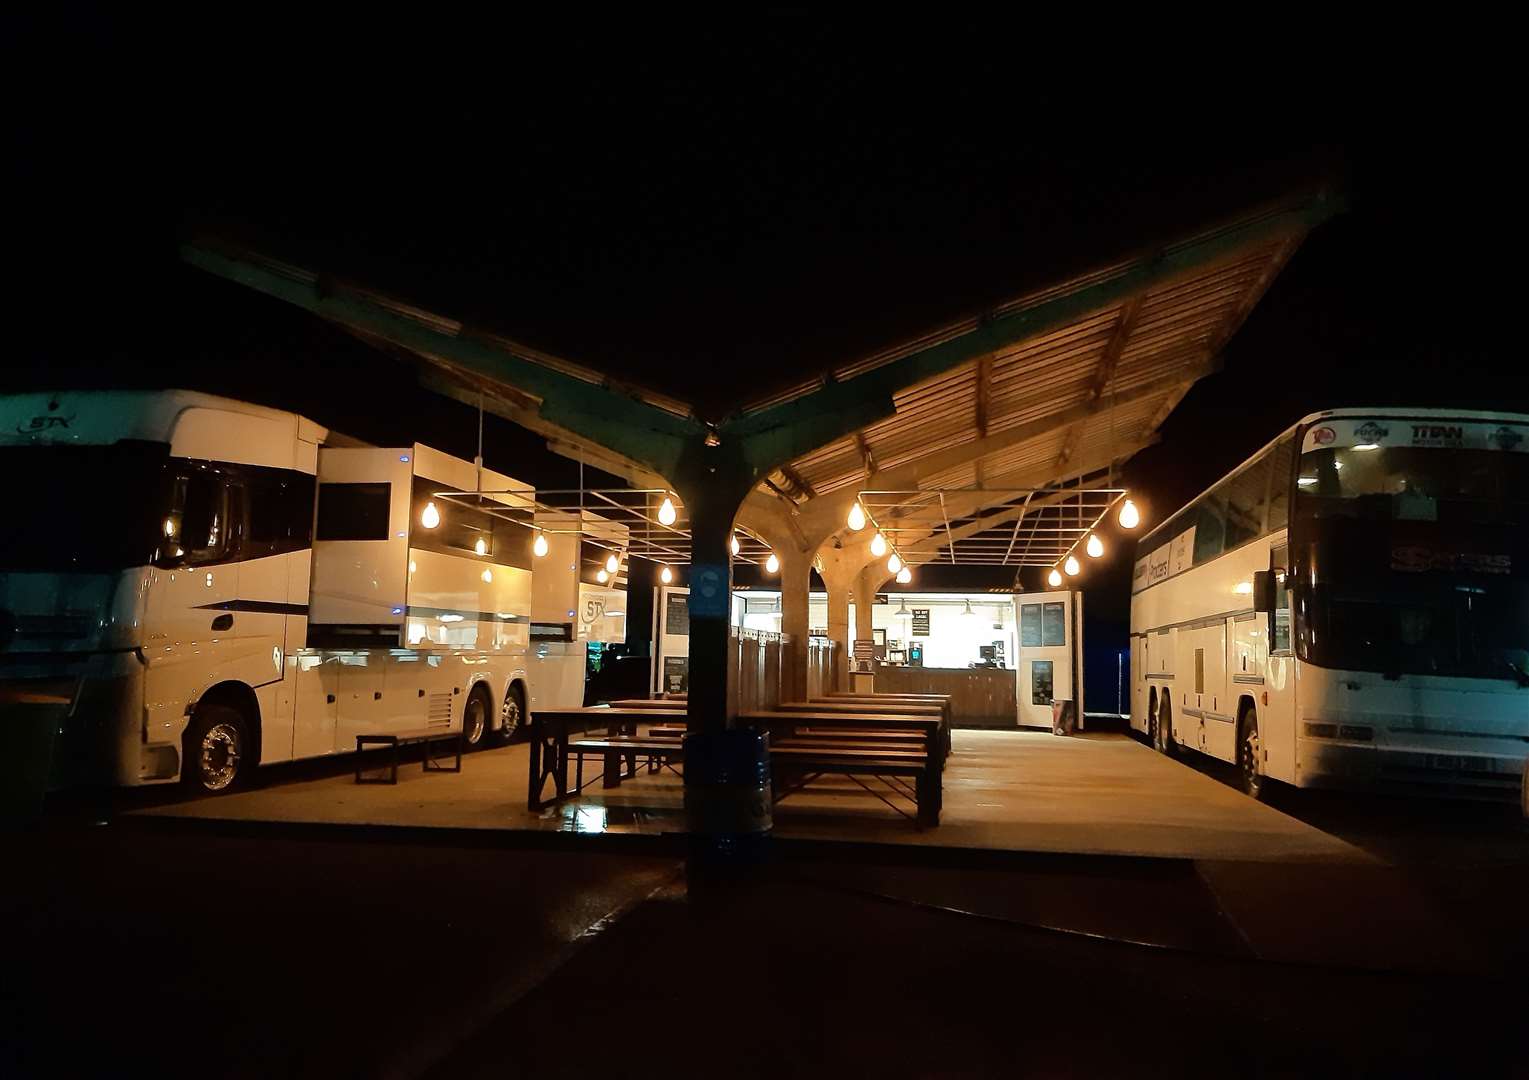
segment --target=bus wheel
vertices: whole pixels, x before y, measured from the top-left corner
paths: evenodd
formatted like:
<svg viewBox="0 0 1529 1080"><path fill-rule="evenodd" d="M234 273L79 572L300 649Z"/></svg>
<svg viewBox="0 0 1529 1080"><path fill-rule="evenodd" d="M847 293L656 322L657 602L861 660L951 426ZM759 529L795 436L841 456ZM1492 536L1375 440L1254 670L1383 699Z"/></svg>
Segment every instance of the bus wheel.
<svg viewBox="0 0 1529 1080"><path fill-rule="evenodd" d="M197 791L213 794L221 794L235 789L249 772L247 723L239 711L227 705L213 704L198 708L185 734L183 749L182 780Z"/></svg>
<svg viewBox="0 0 1529 1080"><path fill-rule="evenodd" d="M508 743L523 736L527 729L527 716L521 690L518 686L513 684L506 693L501 713L500 741Z"/></svg>
<svg viewBox="0 0 1529 1080"><path fill-rule="evenodd" d="M1261 761L1261 749L1256 714L1249 708L1244 713L1240 724L1237 756L1240 786L1243 792L1256 800L1263 801L1267 798L1269 786L1262 772Z"/></svg>
<svg viewBox="0 0 1529 1080"><path fill-rule="evenodd" d="M1177 757L1178 746L1173 740L1171 706L1166 696L1160 699L1157 715L1157 729L1155 743L1156 747L1168 757Z"/></svg>
<svg viewBox="0 0 1529 1080"><path fill-rule="evenodd" d="M1159 733L1158 706L1155 696L1150 701L1147 722L1147 741L1150 747L1161 750Z"/></svg>
<svg viewBox="0 0 1529 1080"><path fill-rule="evenodd" d="M464 708L463 720L464 744L467 750L477 750L486 743L491 706L487 692L480 685L473 689Z"/></svg>

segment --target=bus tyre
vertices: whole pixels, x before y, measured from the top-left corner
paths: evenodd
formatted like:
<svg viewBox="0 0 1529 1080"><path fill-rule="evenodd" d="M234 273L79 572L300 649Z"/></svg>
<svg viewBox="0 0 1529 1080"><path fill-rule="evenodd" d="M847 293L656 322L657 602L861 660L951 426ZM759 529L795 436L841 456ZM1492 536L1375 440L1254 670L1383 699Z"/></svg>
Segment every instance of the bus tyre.
<svg viewBox="0 0 1529 1080"><path fill-rule="evenodd" d="M1178 748L1173 739L1172 728L1171 706L1166 697L1160 700L1156 716L1156 732L1154 740L1154 744L1159 751L1170 757L1176 757Z"/></svg>
<svg viewBox="0 0 1529 1080"><path fill-rule="evenodd" d="M480 685L474 687L470 693L464 709L462 725L464 746L469 751L478 749L487 744L490 726L491 708L489 693Z"/></svg>
<svg viewBox="0 0 1529 1080"><path fill-rule="evenodd" d="M1244 712L1239 727L1237 754L1240 787L1243 792L1258 801L1267 801L1270 785L1262 772L1261 748L1256 713L1249 709Z"/></svg>
<svg viewBox="0 0 1529 1080"><path fill-rule="evenodd" d="M508 743L524 736L528 729L528 719L521 689L513 683L506 693L502 708L499 734L501 742Z"/></svg>
<svg viewBox="0 0 1529 1080"><path fill-rule="evenodd" d="M197 709L186 731L183 747L182 781L197 791L210 794L224 794L239 787L251 771L252 765L247 721L238 710L227 705L209 704Z"/></svg>

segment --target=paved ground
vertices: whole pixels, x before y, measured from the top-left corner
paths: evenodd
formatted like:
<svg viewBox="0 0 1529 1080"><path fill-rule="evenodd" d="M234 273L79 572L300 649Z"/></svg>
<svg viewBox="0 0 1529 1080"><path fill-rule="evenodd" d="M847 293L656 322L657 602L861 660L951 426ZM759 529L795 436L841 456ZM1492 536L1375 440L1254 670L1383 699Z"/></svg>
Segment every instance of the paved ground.
<svg viewBox="0 0 1529 1080"><path fill-rule="evenodd" d="M1357 848L1282 813L1251 801L1212 778L1182 767L1123 736L1106 735L1061 739L1044 733L957 731L944 778L944 810L939 828L923 830L851 782L831 778L777 805L776 834L785 837L1008 850L1144 855L1210 859L1363 861L1369 858ZM215 799L184 800L148 793L138 813L182 817L472 828L658 833L683 828L679 777L667 771L609 791L593 786L579 800L536 816L526 811L527 748L515 746L468 756L462 775L424 773L417 765L401 771L399 786L355 786L347 763L276 767L260 789Z"/></svg>
<svg viewBox="0 0 1529 1080"><path fill-rule="evenodd" d="M783 855L740 882L689 884L673 859L588 851L593 838L562 838L582 851L505 848L494 834L435 831L404 842L353 828L336 841L256 825L241 836L227 826L146 822L89 828L75 823L7 841L8 865L27 868L0 897L10 941L0 999L0 1072L7 1076L423 1076L914 1076L1194 1074L1511 1075L1529 1056L1523 1019L1529 999L1518 971L1384 973L1271 963L1257 958L1189 863L1034 855L934 864L932 849L818 849L818 857ZM1085 932L1057 933L1029 924L1070 908Z"/></svg>

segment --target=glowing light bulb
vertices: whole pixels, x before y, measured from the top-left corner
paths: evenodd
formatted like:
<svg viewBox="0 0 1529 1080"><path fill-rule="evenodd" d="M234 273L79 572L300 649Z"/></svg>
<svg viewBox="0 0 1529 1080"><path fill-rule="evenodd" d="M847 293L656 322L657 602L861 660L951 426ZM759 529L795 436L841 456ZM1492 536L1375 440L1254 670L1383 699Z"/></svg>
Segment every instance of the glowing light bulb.
<svg viewBox="0 0 1529 1080"><path fill-rule="evenodd" d="M1059 587L1062 583L1062 575L1054 566L1048 574L1047 581L1051 587Z"/></svg>
<svg viewBox="0 0 1529 1080"><path fill-rule="evenodd" d="M870 551L873 557L880 557L886 554L887 546L885 539L881 533L877 532L873 537L870 543Z"/></svg>
<svg viewBox="0 0 1529 1080"><path fill-rule="evenodd" d="M481 575L482 581L485 583L491 583L493 580L492 572L486 568Z"/></svg>
<svg viewBox="0 0 1529 1080"><path fill-rule="evenodd" d="M660 523L666 526L673 525L677 517L676 509L671 499L666 496L661 505L658 511L658 519Z"/></svg>
<svg viewBox="0 0 1529 1080"><path fill-rule="evenodd" d="M599 583L606 583L609 579L609 574L602 566L597 573L596 578Z"/></svg>
<svg viewBox="0 0 1529 1080"><path fill-rule="evenodd" d="M847 523L850 529L856 531L863 529L866 523L866 516L860 504L857 500L849 511Z"/></svg>
<svg viewBox="0 0 1529 1080"><path fill-rule="evenodd" d="M896 581L901 584L906 584L911 582L911 569L905 565L899 571L896 576Z"/></svg>
<svg viewBox="0 0 1529 1080"><path fill-rule="evenodd" d="M889 557L886 564L888 572L894 574L898 573L902 568L902 561L894 551Z"/></svg>
<svg viewBox="0 0 1529 1080"><path fill-rule="evenodd" d="M429 501L422 513L421 518L421 523L424 528L433 529L439 525L441 520L441 516L433 501Z"/></svg>
<svg viewBox="0 0 1529 1080"><path fill-rule="evenodd" d="M664 566L660 573L660 581L665 584L670 584L673 579L673 574L671 570L668 566Z"/></svg>
<svg viewBox="0 0 1529 1080"><path fill-rule="evenodd" d="M1140 514L1133 501L1127 497L1118 515L1118 521L1121 527L1127 529L1134 529L1140 522Z"/></svg>
<svg viewBox="0 0 1529 1080"><path fill-rule="evenodd" d="M605 564L605 568L608 573L612 575L616 574L619 569L619 560L617 554L613 553L608 556Z"/></svg>
<svg viewBox="0 0 1529 1080"><path fill-rule="evenodd" d="M740 554L741 546L738 538L735 533L731 538L730 542L732 555L736 557Z"/></svg>
<svg viewBox="0 0 1529 1080"><path fill-rule="evenodd" d="M1089 557L1098 558L1104 554L1104 547L1099 537L1095 534L1090 534L1086 543L1086 552Z"/></svg>
<svg viewBox="0 0 1529 1080"><path fill-rule="evenodd" d="M773 574L778 572L780 564L775 552L771 552L765 564L765 569L767 573Z"/></svg>
<svg viewBox="0 0 1529 1080"><path fill-rule="evenodd" d="M415 560L410 560L408 566L408 570L411 575L417 572L417 566Z"/></svg>
<svg viewBox="0 0 1529 1080"><path fill-rule="evenodd" d="M164 520L163 527L165 537L174 537L176 529L174 519L168 517Z"/></svg>
<svg viewBox="0 0 1529 1080"><path fill-rule="evenodd" d="M533 543L533 552L535 556L540 557L547 556L549 549L549 544L544 534L538 531Z"/></svg>
<svg viewBox="0 0 1529 1080"><path fill-rule="evenodd" d="M1080 572L1080 565L1075 557L1069 555L1063 565L1064 572L1069 576L1077 576Z"/></svg>
<svg viewBox="0 0 1529 1080"><path fill-rule="evenodd" d="M486 539L480 536L476 539L474 547L475 553L480 556L486 555L488 550Z"/></svg>

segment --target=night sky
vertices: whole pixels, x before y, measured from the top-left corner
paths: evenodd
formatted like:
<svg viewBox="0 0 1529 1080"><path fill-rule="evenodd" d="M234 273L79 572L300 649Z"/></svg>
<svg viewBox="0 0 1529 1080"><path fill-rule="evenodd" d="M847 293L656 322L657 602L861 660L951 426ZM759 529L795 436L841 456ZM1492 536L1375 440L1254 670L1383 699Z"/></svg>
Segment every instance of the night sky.
<svg viewBox="0 0 1529 1080"><path fill-rule="evenodd" d="M476 421L465 407L414 392L413 369L299 313L178 265L177 242L210 232L369 284L691 402L711 416L780 384L1305 185L1340 186L1353 208L1309 237L1223 355L1224 371L1197 385L1126 475L1156 522L1304 413L1335 405L1404 403L1529 410L1529 387L1518 343L1520 268L1498 265L1518 250L1522 198L1511 133L1522 127L1508 68L1477 52L1468 78L1416 63L1371 71L1368 52L1267 40L1268 56L1226 48L1147 56L1137 70L1040 30L979 22L889 30L787 13L716 29L650 21L522 24L494 34L450 26L389 42L358 32L322 40L281 27L183 27L184 40L142 26L77 20L7 35L12 163L27 194L7 207L25 292L12 298L13 340L4 388L74 385L192 386L290 407L374 441L417 439L471 456ZM543 486L570 484L572 467L508 424L489 424L489 463ZM1122 626L1130 546L1117 545L1086 582L1101 632Z"/></svg>

